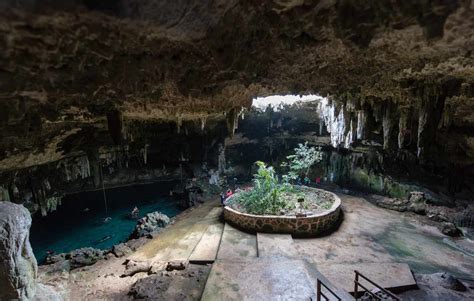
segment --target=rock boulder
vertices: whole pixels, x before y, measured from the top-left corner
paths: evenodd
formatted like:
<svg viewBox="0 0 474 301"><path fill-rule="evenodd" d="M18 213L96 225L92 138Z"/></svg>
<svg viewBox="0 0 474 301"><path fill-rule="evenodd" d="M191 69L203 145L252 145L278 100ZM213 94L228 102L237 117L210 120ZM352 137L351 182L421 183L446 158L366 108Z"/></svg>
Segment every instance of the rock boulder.
<svg viewBox="0 0 474 301"><path fill-rule="evenodd" d="M74 250L67 254L65 258L69 260L72 268L77 268L91 265L95 263L99 260L105 258L105 251L88 247Z"/></svg>
<svg viewBox="0 0 474 301"><path fill-rule="evenodd" d="M145 236L162 229L170 223L170 218L164 214L160 212L156 211L148 214L142 218L138 220L134 231L129 238L133 239Z"/></svg>
<svg viewBox="0 0 474 301"><path fill-rule="evenodd" d="M414 212L418 214L422 214L422 215L426 214L426 203L425 194L422 192L416 191L414 191L410 193L408 210Z"/></svg>
<svg viewBox="0 0 474 301"><path fill-rule="evenodd" d="M9 300L16 299L25 300L34 298L36 290L37 262L33 254L29 240L29 232L32 220L29 211L23 206L4 201L0 203L0 296L0 300Z"/></svg>
<svg viewBox="0 0 474 301"><path fill-rule="evenodd" d="M442 222L440 226L440 231L444 234L453 237L457 237L462 236L462 231L456 227L456 225L452 223L448 222Z"/></svg>

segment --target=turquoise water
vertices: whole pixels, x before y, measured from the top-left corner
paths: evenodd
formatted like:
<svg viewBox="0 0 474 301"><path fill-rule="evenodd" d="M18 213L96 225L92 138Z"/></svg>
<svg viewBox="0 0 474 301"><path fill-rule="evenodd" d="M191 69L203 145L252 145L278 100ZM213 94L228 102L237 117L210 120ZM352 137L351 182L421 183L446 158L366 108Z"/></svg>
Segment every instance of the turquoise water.
<svg viewBox="0 0 474 301"><path fill-rule="evenodd" d="M35 255L40 264L44 259L49 249L57 254L84 247L92 247L102 249L108 249L114 245L127 240L136 225L136 220L128 219L128 213L136 206L140 209L140 218L149 212L159 211L171 217L177 215L181 210L176 200L168 196L169 190L174 186L175 182L162 182L151 184L127 186L106 190L108 214L106 215L102 191L85 192L66 196L58 210L45 217L34 215L31 229L30 240ZM110 222L102 223L106 216L111 218ZM104 237L109 239L101 241Z"/></svg>

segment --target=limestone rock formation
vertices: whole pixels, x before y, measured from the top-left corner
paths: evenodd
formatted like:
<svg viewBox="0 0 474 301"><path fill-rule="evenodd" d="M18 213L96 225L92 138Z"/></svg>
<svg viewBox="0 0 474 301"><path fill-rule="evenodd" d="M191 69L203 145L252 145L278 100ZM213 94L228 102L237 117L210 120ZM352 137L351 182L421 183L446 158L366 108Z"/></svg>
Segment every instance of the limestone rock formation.
<svg viewBox="0 0 474 301"><path fill-rule="evenodd" d="M77 249L69 253L66 257L70 262L72 268L77 268L94 264L99 260L104 258L106 252L103 250L88 247L86 248Z"/></svg>
<svg viewBox="0 0 474 301"><path fill-rule="evenodd" d="M316 93L328 97L328 103L319 114L325 124L331 147L348 149L362 145L382 158L380 166L400 164L396 175L435 182L454 197L474 181L474 119L471 113L474 108L473 1L384 1L380 3L366 0L302 1L277 1L209 0L196 2L178 1L126 0L95 4L90 1L38 1L5 1L0 4L0 83L2 102L0 106L0 183L2 187L0 198L26 204L32 211L39 210L44 214L55 209L63 194L72 189L97 188L100 184L129 183L143 180L177 176L175 170L163 161L182 162L190 158L191 150L202 150L191 159L217 157L218 145L235 131L242 108L249 108L253 97L274 94ZM361 175L370 185L390 190L392 185L370 170L371 176ZM166 148L170 141L180 150ZM153 165L148 173L136 172Z"/></svg>
<svg viewBox="0 0 474 301"><path fill-rule="evenodd" d="M53 255L47 257L45 263L51 265L55 265L50 269L62 270L66 270L78 268L91 265L104 258L106 254L106 251L89 247L77 249L68 253L64 253Z"/></svg>
<svg viewBox="0 0 474 301"><path fill-rule="evenodd" d="M449 273L443 272L445 273L437 273L429 275L426 275L425 278L433 285L439 285L444 288L457 291L466 291L466 289L465 285L460 282L456 277Z"/></svg>
<svg viewBox="0 0 474 301"><path fill-rule="evenodd" d="M169 272L161 271L156 274L137 280L135 284L133 284L128 294L132 296L136 299L149 299L168 300L172 299L185 300L196 300L200 298L208 276L210 271L210 265L194 265L190 264L186 269Z"/></svg>
<svg viewBox="0 0 474 301"><path fill-rule="evenodd" d="M36 288L37 263L32 251L29 240L29 231L31 224L31 219L30 214L27 209L20 205L14 204L10 202L0 202L0 257L2 260L0 262L0 300L7 300L15 299L26 300L31 299L35 296Z"/></svg>
<svg viewBox="0 0 474 301"><path fill-rule="evenodd" d="M117 257L122 257L132 252L132 250L128 245L124 243L119 243L121 244L115 245L113 246L111 252Z"/></svg>
<svg viewBox="0 0 474 301"><path fill-rule="evenodd" d="M409 205L408 209L418 214L425 214L426 212L426 205L425 194L422 192L415 191L410 193L409 201Z"/></svg>
<svg viewBox="0 0 474 301"><path fill-rule="evenodd" d="M462 236L462 231L456 227L456 225L452 223L448 222L444 222L440 225L440 229L443 234L454 237Z"/></svg>
<svg viewBox="0 0 474 301"><path fill-rule="evenodd" d="M160 212L156 211L156 212L149 213L145 216L137 221L137 224L133 232L130 237L132 239L139 238L160 230L170 223L170 218L164 214Z"/></svg>

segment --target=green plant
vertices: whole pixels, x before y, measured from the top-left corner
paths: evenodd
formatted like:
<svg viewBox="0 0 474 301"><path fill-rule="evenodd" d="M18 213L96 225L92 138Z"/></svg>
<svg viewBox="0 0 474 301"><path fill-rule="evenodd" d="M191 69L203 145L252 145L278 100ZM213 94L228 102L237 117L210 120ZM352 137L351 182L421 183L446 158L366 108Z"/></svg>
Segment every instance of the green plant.
<svg viewBox="0 0 474 301"><path fill-rule="evenodd" d="M294 150L295 153L286 157L288 161L281 164L282 167L289 169L288 173L283 176L284 181L296 180L300 177L307 177L310 169L315 163L319 163L322 159L322 154L321 147L309 147L307 141L303 144L299 144Z"/></svg>
<svg viewBox="0 0 474 301"><path fill-rule="evenodd" d="M258 170L253 179L254 186L252 190L243 192L238 195L234 201L239 203L241 205L249 212L255 214L276 214L283 209L286 208L286 203L282 195L285 192L293 190L290 184L284 183L280 183L272 166L266 166L265 162L257 161Z"/></svg>

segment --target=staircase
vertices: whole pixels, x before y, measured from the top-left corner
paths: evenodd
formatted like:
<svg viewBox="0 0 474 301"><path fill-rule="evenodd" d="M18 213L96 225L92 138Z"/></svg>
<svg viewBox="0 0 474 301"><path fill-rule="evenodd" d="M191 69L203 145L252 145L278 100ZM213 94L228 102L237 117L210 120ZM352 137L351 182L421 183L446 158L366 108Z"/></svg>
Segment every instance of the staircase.
<svg viewBox="0 0 474 301"><path fill-rule="evenodd" d="M257 235L248 234L234 228L228 224L225 224L219 249L214 263L207 281L202 300L317 300L318 293L317 288L318 279L331 288L339 297L330 296L327 300L354 300L349 294L335 287L315 269L313 265L303 259L299 258L298 252L294 247L291 235L281 234L271 234L257 233Z"/></svg>
<svg viewBox="0 0 474 301"><path fill-rule="evenodd" d="M151 262L153 264L165 264L169 262L179 262L195 264L213 264L201 300L354 300L349 293L354 291L354 270L359 270L370 279L375 279L382 288L410 288L416 285L408 265L397 263L345 263L331 264L317 263L300 255L291 235L285 234L245 233L219 220L223 208L217 204L205 204L188 212L186 216L164 231L157 237L129 256L130 260Z"/></svg>

